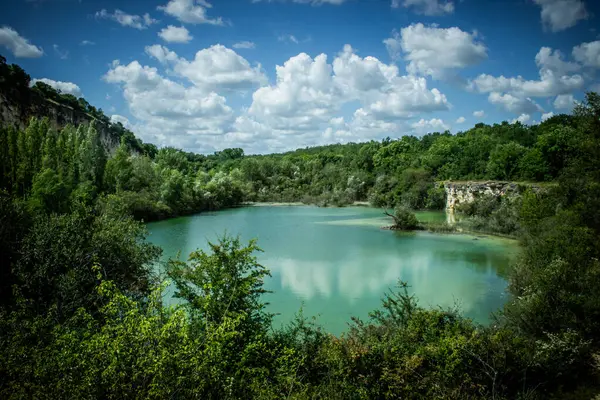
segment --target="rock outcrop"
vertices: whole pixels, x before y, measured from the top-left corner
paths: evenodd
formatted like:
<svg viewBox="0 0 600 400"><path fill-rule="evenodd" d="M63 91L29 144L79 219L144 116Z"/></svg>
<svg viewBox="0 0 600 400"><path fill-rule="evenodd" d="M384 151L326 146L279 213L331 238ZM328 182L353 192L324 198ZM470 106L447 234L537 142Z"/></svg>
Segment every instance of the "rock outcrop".
<svg viewBox="0 0 600 400"><path fill-rule="evenodd" d="M94 121L95 127L99 134L102 142L108 152L112 154L119 145L119 139L109 132L109 128L107 124L94 118L88 114L74 109L69 106L60 104L42 97L33 91L27 102L16 103L8 98L4 93L0 93L0 127L4 127L13 126L19 129L26 129L30 117L47 117L50 123L53 127L58 129L63 127L68 124L76 126L83 124L88 124Z"/></svg>
<svg viewBox="0 0 600 400"><path fill-rule="evenodd" d="M443 183L444 188L446 192L446 210L454 210L458 204L472 203L477 198L485 195L500 196L515 196L520 194L526 188L531 188L534 190L541 190L541 187L533 184L518 184L514 182L498 181L478 181L456 182L448 181Z"/></svg>

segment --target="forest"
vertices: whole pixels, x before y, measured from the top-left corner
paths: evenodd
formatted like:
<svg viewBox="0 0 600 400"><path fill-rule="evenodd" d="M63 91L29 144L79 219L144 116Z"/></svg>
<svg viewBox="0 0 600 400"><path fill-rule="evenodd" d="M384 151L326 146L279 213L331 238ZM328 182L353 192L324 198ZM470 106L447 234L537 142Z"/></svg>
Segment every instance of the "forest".
<svg viewBox="0 0 600 400"><path fill-rule="evenodd" d="M17 103L35 92L51 101L80 108L93 117L89 125L55 127L48 118L32 118L24 131L5 125L0 132L0 332L0 398L292 398L363 399L382 398L507 399L592 398L598 390L598 351L600 340L600 96L589 92L571 115L558 115L532 127L518 123L480 124L454 135L449 132L301 149L283 154L247 155L239 147L204 156L142 143L120 125L108 130L119 136L120 146L107 150L96 128L111 121L82 99L71 98L39 82L30 88L30 78L20 67L0 62L0 91ZM253 201L300 201L311 204L340 206L366 200L373 206L439 210L445 203L442 181L491 179L546 184L546 191L524 190L518 201L484 199L463 210L478 226L518 237L522 250L509 276L510 299L489 326L481 326L462 316L457 309L421 308L404 281L383 297L381 307L366 320L353 319L341 337L330 335L300 312L293 323L276 330L265 307L268 295L262 286L270 271L255 259L261 243L225 236L205 250L166 263L167 277L152 273L162 250L147 242L143 222L239 205ZM174 283L183 305L168 308L161 302L167 279Z"/></svg>

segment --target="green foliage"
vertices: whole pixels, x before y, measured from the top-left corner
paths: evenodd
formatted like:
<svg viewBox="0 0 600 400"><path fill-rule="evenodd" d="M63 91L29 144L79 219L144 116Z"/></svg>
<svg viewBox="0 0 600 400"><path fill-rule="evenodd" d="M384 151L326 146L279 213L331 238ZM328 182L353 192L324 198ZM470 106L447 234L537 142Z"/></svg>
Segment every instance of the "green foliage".
<svg viewBox="0 0 600 400"><path fill-rule="evenodd" d="M516 178L516 171L518 171L519 163L526 151L526 147L514 142L511 142L503 144L498 144L491 153L487 167L488 176L493 179L510 180Z"/></svg>
<svg viewBox="0 0 600 400"><path fill-rule="evenodd" d="M461 204L455 208L457 212L463 216L457 222L459 227L467 230L514 236L518 235L520 231L520 216L519 212L522 201L519 195L498 197L493 195L484 195L475 199L473 202Z"/></svg>
<svg viewBox="0 0 600 400"><path fill-rule="evenodd" d="M246 333L250 334L256 331L264 331L270 324L272 317L264 312L265 305L262 301L260 296L267 292L262 288L265 276L270 276L269 271L258 263L253 253L260 250L256 245L256 241L251 241L246 247L242 247L239 237L235 238L225 236L216 243L209 243L211 254L199 250L191 253L187 263L176 260L171 260L168 265L168 274L173 280L177 289L175 296L186 300L194 312L198 312L202 324L217 325L222 323L227 318L237 319L240 323L247 324L249 328L239 327Z"/></svg>
<svg viewBox="0 0 600 400"><path fill-rule="evenodd" d="M413 230L419 228L419 223L414 213L407 208L403 206L397 206L394 211L394 214L390 214L386 212L386 214L392 217L394 221L394 225L391 227L396 230Z"/></svg>
<svg viewBox="0 0 600 400"><path fill-rule="evenodd" d="M54 170L49 168L46 168L34 176L31 194L28 200L30 206L34 212L64 212L67 207L67 191L64 185Z"/></svg>
<svg viewBox="0 0 600 400"><path fill-rule="evenodd" d="M149 243L141 242L145 237L145 227L129 218L116 219L106 215L94 216L89 209L84 208L71 214L59 215L39 215L19 245L19 257L11 270L19 285L20 293L27 298L34 300L34 306L40 313L54 306L59 316L68 315L81 306L92 310L96 301L92 291L97 279L91 269L94 262L100 262L107 277L113 280L117 286L128 293L139 297L148 293L150 282L148 274L148 264L156 260L161 250Z"/></svg>

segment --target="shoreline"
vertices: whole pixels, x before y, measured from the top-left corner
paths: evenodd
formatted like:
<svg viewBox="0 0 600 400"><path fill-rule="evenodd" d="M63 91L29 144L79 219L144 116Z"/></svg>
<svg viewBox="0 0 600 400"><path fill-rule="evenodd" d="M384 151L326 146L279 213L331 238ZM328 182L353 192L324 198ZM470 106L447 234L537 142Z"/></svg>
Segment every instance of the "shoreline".
<svg viewBox="0 0 600 400"><path fill-rule="evenodd" d="M239 205L239 207L244 207L248 206L251 207L255 207L288 206L312 206L322 208L342 208L355 206L358 207L367 207L378 208L376 207L372 207L369 202L365 201L355 201L353 203L341 206L321 206L314 204L310 204L299 202L246 202Z"/></svg>
<svg viewBox="0 0 600 400"><path fill-rule="evenodd" d="M144 221L145 224L183 217L187 217L200 214L207 212L216 212L223 211L227 209L250 207L295 207L304 206L309 207L330 208L364 207L368 208L381 209L372 205L368 201L355 201L353 203L341 206L321 206L314 204L310 204L299 202L246 202L230 207L218 210L209 211L207 210L194 213L179 215L151 221ZM518 237L514 236L495 233L485 231L467 230L459 228L455 228L450 230L435 230L436 223L421 222L420 229L413 230L424 232L446 235L455 235L472 236L475 240L485 238L495 238L515 242L519 242ZM394 229L389 225L382 225L378 229L396 232L403 232L402 230ZM431 210L416 210L419 211L433 211Z"/></svg>

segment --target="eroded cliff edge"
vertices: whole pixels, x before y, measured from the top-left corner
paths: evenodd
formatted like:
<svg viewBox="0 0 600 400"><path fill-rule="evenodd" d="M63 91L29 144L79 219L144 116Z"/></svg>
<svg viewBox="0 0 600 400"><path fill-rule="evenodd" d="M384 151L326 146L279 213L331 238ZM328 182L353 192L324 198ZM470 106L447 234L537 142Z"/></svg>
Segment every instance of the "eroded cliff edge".
<svg viewBox="0 0 600 400"><path fill-rule="evenodd" d="M446 209L453 211L459 204L472 203L475 199L486 195L499 196L517 196L527 189L538 191L545 190L544 186L538 184L510 182L506 181L447 181L439 183L444 187L446 194Z"/></svg>

